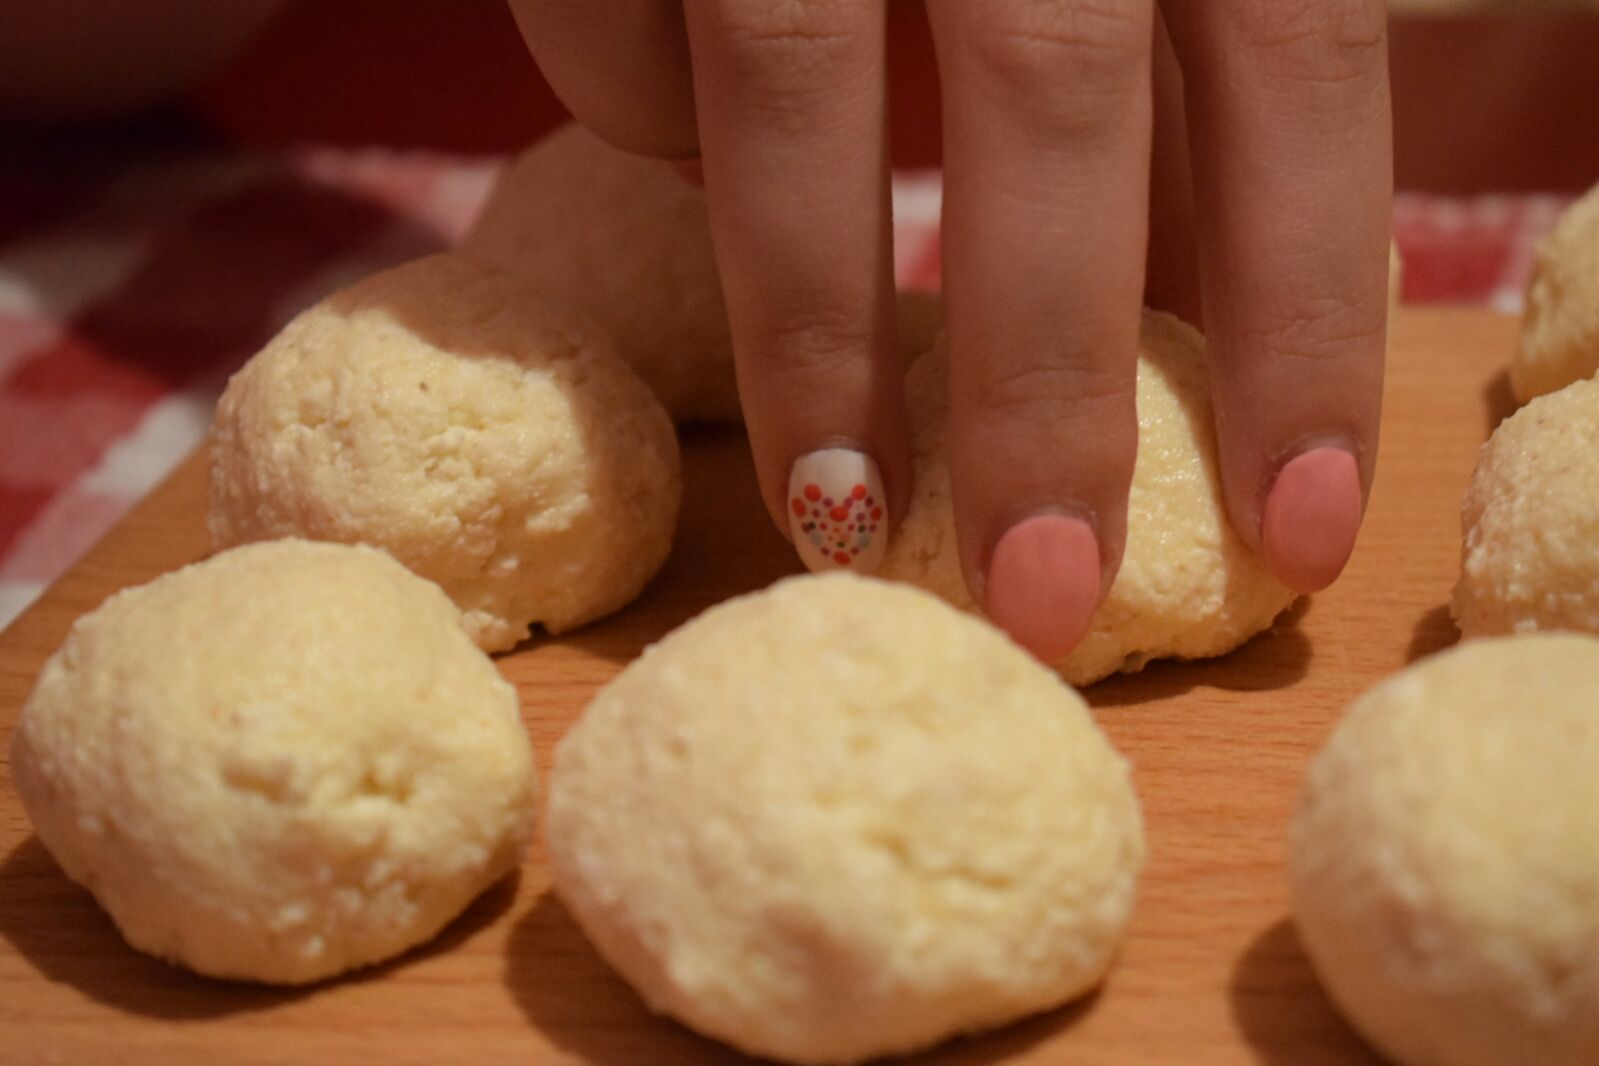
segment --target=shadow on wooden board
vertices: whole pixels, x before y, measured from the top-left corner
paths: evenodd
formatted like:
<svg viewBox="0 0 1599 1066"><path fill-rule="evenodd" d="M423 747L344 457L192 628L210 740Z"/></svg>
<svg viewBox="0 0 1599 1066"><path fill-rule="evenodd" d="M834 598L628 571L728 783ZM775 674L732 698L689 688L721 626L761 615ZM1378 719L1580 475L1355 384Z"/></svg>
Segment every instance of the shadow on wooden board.
<svg viewBox="0 0 1599 1066"><path fill-rule="evenodd" d="M652 1015L638 996L609 968L553 893L547 892L520 918L509 936L506 981L523 1013L552 1043L596 1066L622 1066L651 1061L692 1062L706 1066L760 1062L697 1034L673 1021ZM1060 1009L983 1035L954 1040L925 1053L901 1060L908 1066L986 1066L1008 1060L1067 1031L1090 1011L1097 997L1091 995Z"/></svg>
<svg viewBox="0 0 1599 1066"><path fill-rule="evenodd" d="M621 667L636 659L645 647L710 607L737 596L764 588L784 577L804 571L796 555L769 518L760 499L747 439L741 429L729 427L689 427L681 432L683 500L671 554L637 600L612 615L555 637L538 630L512 654L535 656L552 645L564 645Z"/></svg>
<svg viewBox="0 0 1599 1066"><path fill-rule="evenodd" d="M1445 604L1432 609L1421 616L1414 627L1411 639L1406 650L1406 664L1413 663L1454 645L1460 641L1461 634L1453 619L1449 606Z"/></svg>
<svg viewBox="0 0 1599 1066"><path fill-rule="evenodd" d="M1341 1017L1320 985L1290 919L1284 918L1267 928L1254 939L1234 967L1230 985L1232 1013L1243 1036L1259 1056L1262 1066L1382 1066L1382 1061Z"/></svg>
<svg viewBox="0 0 1599 1066"><path fill-rule="evenodd" d="M1504 420L1517 411L1520 406L1511 390L1509 371L1505 370L1496 375L1484 386L1482 394L1487 434L1491 435Z"/></svg>
<svg viewBox="0 0 1599 1066"><path fill-rule="evenodd" d="M1131 706L1180 695L1202 685L1232 691L1266 691L1289 687L1307 675L1313 656L1312 644L1300 625L1311 609L1311 600L1303 597L1279 617L1272 627L1223 657L1191 661L1162 660L1151 663L1136 674L1114 675L1082 690L1085 698L1095 709Z"/></svg>
<svg viewBox="0 0 1599 1066"><path fill-rule="evenodd" d="M155 1019L197 1020L265 1010L299 1000L339 982L375 979L423 958L447 952L506 913L515 897L520 874L512 874L488 890L434 940L389 962L325 982L290 989L202 977L128 947L113 923L88 892L69 881L35 834L28 837L0 863L0 938L5 940L49 981L66 983L100 1004Z"/></svg>

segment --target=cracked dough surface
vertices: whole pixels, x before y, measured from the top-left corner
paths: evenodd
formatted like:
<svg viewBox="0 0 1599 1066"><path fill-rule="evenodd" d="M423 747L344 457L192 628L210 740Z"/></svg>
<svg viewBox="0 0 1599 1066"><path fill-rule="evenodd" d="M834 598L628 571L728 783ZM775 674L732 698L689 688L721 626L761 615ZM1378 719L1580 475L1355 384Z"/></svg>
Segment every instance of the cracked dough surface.
<svg viewBox="0 0 1599 1066"><path fill-rule="evenodd" d="M1599 431L1599 379L1579 382L1535 399L1500 424L1484 446L1462 504L1463 553L1461 574L1450 606L1461 631L1468 636L1555 629L1599 632Z"/></svg>
<svg viewBox="0 0 1599 1066"><path fill-rule="evenodd" d="M1226 515L1217 463L1202 336L1172 315L1146 310L1140 341L1137 395L1141 440L1129 500L1127 541L1121 569L1080 646L1055 666L1067 681L1082 686L1119 671L1136 671L1155 658L1201 658L1225 654L1267 627L1296 598L1239 539ZM964 610L976 610L957 560L946 450L946 357L940 349L913 364L907 378L907 408L912 434L914 481L911 508L894 534L879 575L924 587Z"/></svg>
<svg viewBox="0 0 1599 1066"><path fill-rule="evenodd" d="M669 553L681 495L680 461L674 427L650 392L621 362L603 329L575 308L516 296L495 271L450 254L421 259L365 279L300 314L231 380L217 409L211 440L210 530L218 546L291 535L376 545L442 587L460 607L469 632L485 650L506 650L528 635L531 623L557 634L617 610L635 598Z"/></svg>
<svg viewBox="0 0 1599 1066"><path fill-rule="evenodd" d="M731 334L711 240L705 193L676 175L667 163L622 152L576 124L568 124L542 139L510 163L461 246L461 254L497 266L536 296L563 300L587 308L611 330L623 357L677 421L739 422L741 417L734 375Z"/></svg>
<svg viewBox="0 0 1599 1066"><path fill-rule="evenodd" d="M727 311L715 260L704 191L683 180L666 163L620 151L580 126L569 123L527 149L508 165L460 247L460 254L494 266L536 297L559 299L589 309L611 332L623 357L678 422L742 423ZM896 348L906 364L927 351L942 323L942 304L937 292L909 290L896 293Z"/></svg>
<svg viewBox="0 0 1599 1066"><path fill-rule="evenodd" d="M796 578L710 609L645 652L598 695L558 748L547 804L556 888L592 941L653 1008L751 1053L802 1063L846 1063L910 1050L1061 1004L1093 987L1105 973L1128 920L1144 852L1139 809L1125 761L1115 753L1076 693L987 624L906 586L840 573Z"/></svg>
<svg viewBox="0 0 1599 1066"><path fill-rule="evenodd" d="M481 892L520 863L534 825L534 766L513 690L461 628L457 610L439 590L372 548L284 540L241 547L116 595L76 623L62 648L47 663L21 716L10 751L15 784L39 836L70 878L89 889L133 946L206 975L286 984L308 983L391 957L434 936Z"/></svg>
<svg viewBox="0 0 1599 1066"><path fill-rule="evenodd" d="M1293 908L1301 940L1336 1003L1373 1044L1403 1066L1504 1066L1511 1063L1586 1066L1599 1061L1599 792L1599 642L1587 636L1539 634L1469 641L1383 681L1354 703L1311 768L1292 833Z"/></svg>
<svg viewBox="0 0 1599 1066"><path fill-rule="evenodd" d="M1567 209L1550 232L1538 245L1527 295L1520 339L1510 367L1511 388L1516 398L1523 403L1594 375L1599 369L1599 187L1594 188Z"/></svg>

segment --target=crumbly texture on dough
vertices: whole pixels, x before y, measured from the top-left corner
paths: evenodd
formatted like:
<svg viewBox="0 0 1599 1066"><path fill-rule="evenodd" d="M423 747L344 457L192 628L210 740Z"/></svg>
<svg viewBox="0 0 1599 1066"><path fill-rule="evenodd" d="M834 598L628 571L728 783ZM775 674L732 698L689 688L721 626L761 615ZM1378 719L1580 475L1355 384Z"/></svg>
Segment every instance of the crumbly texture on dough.
<svg viewBox="0 0 1599 1066"><path fill-rule="evenodd" d="M460 248L462 254L497 266L535 295L575 303L593 312L614 335L622 355L677 421L738 422L740 415L727 314L713 252L704 192L681 178L666 163L625 153L572 123L547 136L510 163Z"/></svg>
<svg viewBox="0 0 1599 1066"><path fill-rule="evenodd" d="M617 610L635 598L669 553L681 496L680 459L673 425L645 386L621 362L601 326L565 305L516 296L492 269L443 254L413 262L364 280L299 315L229 382L213 426L210 529L218 546L291 535L380 546L417 573L436 582L457 602L470 634L486 650L509 649L537 624L556 634Z"/></svg>
<svg viewBox="0 0 1599 1066"><path fill-rule="evenodd" d="M1538 247L1529 286L1519 342L1510 367L1511 389L1522 403L1593 376L1599 369L1599 185L1569 207Z"/></svg>
<svg viewBox="0 0 1599 1066"><path fill-rule="evenodd" d="M12 738L11 765L19 794L41 839L71 879L89 889L133 946L207 975L285 984L307 983L389 958L432 937L492 883L519 865L535 819L534 765L513 690L460 627L457 610L438 589L371 548L285 540L238 548L116 595L79 621L40 675Z"/></svg>
<svg viewBox="0 0 1599 1066"><path fill-rule="evenodd" d="M1463 550L1461 575L1453 593L1452 610L1461 631L1469 636L1556 629L1599 632L1599 443L1599 379L1576 383L1536 399L1501 423L1483 448L1462 505Z"/></svg>
<svg viewBox="0 0 1599 1066"><path fill-rule="evenodd" d="M1381 683L1355 703L1311 768L1292 833L1293 910L1300 936L1325 986L1344 1013L1377 1047L1403 1066L1590 1065L1599 1061L1599 732L1599 642L1586 636L1539 634L1467 642Z"/></svg>
<svg viewBox="0 0 1599 1066"><path fill-rule="evenodd" d="M602 690L558 748L551 783L548 824L556 888L596 946L654 1008L753 1054L802 1063L846 1063L907 1051L1062 1004L1100 982L1128 923L1144 853L1140 814L1127 766L1102 735L1079 696L987 624L906 586L839 573L799 577L713 608L655 645Z"/></svg>
<svg viewBox="0 0 1599 1066"><path fill-rule="evenodd" d="M663 163L618 150L578 125L570 124L543 138L509 164L461 245L460 254L496 266L534 296L563 300L589 309L612 332L622 356L678 422L742 423L729 323L712 244L705 194ZM903 291L898 294L897 348L906 363L928 350L941 324L942 306L937 292Z"/></svg>
<svg viewBox="0 0 1599 1066"><path fill-rule="evenodd" d="M1172 315L1148 310L1143 316L1137 391L1141 441L1130 496L1126 547L1120 571L1082 643L1056 667L1069 682L1082 686L1119 671L1133 672L1157 658L1201 658L1225 654L1268 626L1296 598L1239 539L1226 515L1217 465L1202 336ZM976 610L957 557L947 463L947 360L937 351L914 365L907 378L907 403L912 435L914 482L911 506L890 544L879 575L922 586L964 610Z"/></svg>

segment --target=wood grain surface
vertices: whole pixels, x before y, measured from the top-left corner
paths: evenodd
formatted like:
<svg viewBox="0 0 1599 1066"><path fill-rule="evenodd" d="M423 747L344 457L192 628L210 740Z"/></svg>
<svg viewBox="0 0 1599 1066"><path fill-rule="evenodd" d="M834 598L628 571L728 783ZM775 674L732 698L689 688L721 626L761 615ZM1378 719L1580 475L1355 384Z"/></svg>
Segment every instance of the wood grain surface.
<svg viewBox="0 0 1599 1066"><path fill-rule="evenodd" d="M1151 853L1126 948L1105 987L1086 1002L915 1058L916 1064L1052 1063L1313 1066L1377 1061L1329 1007L1288 922L1284 871L1285 833L1305 765L1348 700L1382 676L1456 639L1445 605L1458 567L1457 505L1480 443L1510 403L1502 372L1515 322L1482 312L1410 309L1397 318L1391 339L1382 464L1357 552L1343 579L1232 656L1198 664L1163 663L1087 690L1100 722L1135 765ZM651 1014L597 956L550 891L542 843L536 844L519 875L491 890L435 942L380 968L307 990L276 990L201 980L130 950L87 894L65 880L30 829L6 769L0 776L0 1061L8 1063L592 1063L600 1065L743 1062L740 1057ZM760 510L741 435L705 432L686 437L687 501L674 558L638 603L619 615L559 640L535 640L499 661L517 687L541 764L597 687L650 642L711 603L767 583L798 567ZM0 637L0 752L44 658L58 646L73 619L112 592L204 555L204 467L191 459Z"/></svg>

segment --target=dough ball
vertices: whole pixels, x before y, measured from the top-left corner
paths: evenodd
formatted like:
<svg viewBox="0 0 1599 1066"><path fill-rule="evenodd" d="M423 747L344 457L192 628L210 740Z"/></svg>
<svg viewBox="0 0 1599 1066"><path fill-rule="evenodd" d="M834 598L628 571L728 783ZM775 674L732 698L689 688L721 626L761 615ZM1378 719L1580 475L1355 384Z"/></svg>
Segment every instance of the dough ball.
<svg viewBox="0 0 1599 1066"><path fill-rule="evenodd" d="M563 305L517 297L488 269L447 254L423 259L365 279L298 316L232 379L219 405L212 436L211 533L219 546L292 535L381 546L418 574L436 582L455 600L474 639L486 650L509 649L537 623L556 634L617 610L635 598L669 553L682 489L674 428L659 405L620 360L600 326Z"/></svg>
<svg viewBox="0 0 1599 1066"><path fill-rule="evenodd" d="M673 172L668 164L617 150L580 126L571 123L541 140L510 163L461 247L462 254L501 268L532 294L578 304L593 312L613 333L621 354L677 421L740 421L729 326L711 241L705 194Z"/></svg>
<svg viewBox="0 0 1599 1066"><path fill-rule="evenodd" d="M1130 497L1127 541L1121 569L1082 643L1056 666L1069 683L1084 685L1119 671L1134 672L1158 657L1201 658L1225 654L1268 626L1296 598L1239 539L1226 516L1217 464L1202 336L1173 316L1145 311L1140 345L1137 396L1141 441ZM975 610L957 559L946 451L946 358L939 351L913 365L907 379L907 405L912 434L914 485L909 512L891 541L879 575L920 585L962 609Z"/></svg>
<svg viewBox="0 0 1599 1066"><path fill-rule="evenodd" d="M19 793L39 836L70 878L91 891L134 947L207 975L286 984L308 983L389 958L434 936L483 890L517 866L532 834L535 768L513 690L460 628L458 612L438 589L370 548L286 540L241 547L114 596L78 622L40 676L12 737L11 764Z"/></svg>
<svg viewBox="0 0 1599 1066"><path fill-rule="evenodd" d="M1054 1007L1087 991L1104 976L1128 921L1144 853L1140 813L1127 770L1075 693L991 627L917 590L842 573L799 577L711 609L665 638L603 689L557 750L547 820L556 888L599 950L656 1009L750 1053L801 1063L847 1063L899 1053Z"/></svg>
<svg viewBox="0 0 1599 1066"><path fill-rule="evenodd" d="M1371 1042L1401 1066L1590 1066L1599 1059L1599 762L1599 642L1586 636L1542 634L1474 641L1431 658L1378 685L1355 703L1311 768L1292 833L1293 908L1301 939L1332 999Z"/></svg>
<svg viewBox="0 0 1599 1066"><path fill-rule="evenodd" d="M529 148L506 168L460 249L461 254L497 267L530 293L587 307L611 330L622 355L678 422L742 423L729 322L713 251L704 191L683 180L666 163L617 150L580 126L570 123ZM929 349L942 323L942 304L936 292L899 292L897 345L906 363Z"/></svg>
<svg viewBox="0 0 1599 1066"><path fill-rule="evenodd" d="M1599 186L1570 207L1538 246L1527 295L1520 339L1510 367L1511 389L1520 403L1561 388L1571 383L1592 377L1599 368Z"/></svg>
<svg viewBox="0 0 1599 1066"><path fill-rule="evenodd" d="M1391 241L1389 255L1388 294L1389 308L1391 312L1401 306L1402 302L1404 263L1396 241Z"/></svg>
<svg viewBox="0 0 1599 1066"><path fill-rule="evenodd" d="M919 290L899 290L896 295L896 347L903 364L908 366L933 349L944 327L944 310L941 294L933 291Z"/></svg>
<svg viewBox="0 0 1599 1066"><path fill-rule="evenodd" d="M1534 400L1502 423L1484 446L1461 509L1464 538L1462 573L1454 592L1452 610L1462 632L1469 636L1565 628L1599 633L1599 435L1599 380L1579 382Z"/></svg>

